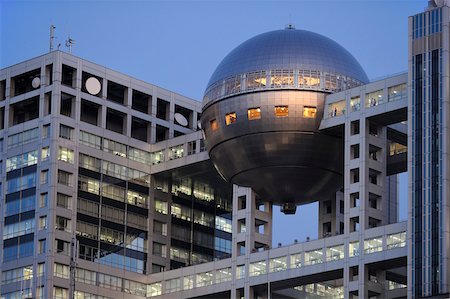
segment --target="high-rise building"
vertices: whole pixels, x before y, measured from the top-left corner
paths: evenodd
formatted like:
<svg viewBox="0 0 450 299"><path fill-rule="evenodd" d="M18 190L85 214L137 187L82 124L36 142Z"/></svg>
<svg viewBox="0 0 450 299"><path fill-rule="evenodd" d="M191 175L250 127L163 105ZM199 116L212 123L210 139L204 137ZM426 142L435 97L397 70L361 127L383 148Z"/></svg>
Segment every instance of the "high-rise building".
<svg viewBox="0 0 450 299"><path fill-rule="evenodd" d="M96 298L444 298L449 296L450 240L448 162L449 133L447 129L448 114L450 2L434 0L425 11L409 19L409 71L370 82L356 59L337 43L323 36L289 26L251 38L232 51L219 65L208 83L203 103L114 71L60 51L54 51L0 70L0 233L3 237L0 243L0 298ZM295 241L291 244L272 246L272 211L276 204L287 214L295 213L297 205L318 201L318 240ZM398 221L398 175L407 172L409 176L409 202L408 221Z"/></svg>

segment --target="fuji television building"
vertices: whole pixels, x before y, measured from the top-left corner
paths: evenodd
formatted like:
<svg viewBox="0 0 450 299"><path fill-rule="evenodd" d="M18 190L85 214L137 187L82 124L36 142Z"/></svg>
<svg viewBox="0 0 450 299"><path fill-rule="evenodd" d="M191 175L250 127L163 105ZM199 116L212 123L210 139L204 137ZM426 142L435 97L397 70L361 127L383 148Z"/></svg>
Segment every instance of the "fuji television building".
<svg viewBox="0 0 450 299"><path fill-rule="evenodd" d="M54 51L0 70L0 232L3 237L0 247L0 298L108 299L113 298L262 298L448 298L450 285L450 133L447 125L450 118L449 94L450 2L435 0L422 12L409 18L408 72L370 81L358 61L342 46L322 35L288 26L284 29L260 34L240 44L223 59L211 76L201 102L60 51ZM272 246L272 212L276 207L286 214L302 213L302 205L318 202L318 239ZM408 221L399 221L399 174L408 172Z"/></svg>

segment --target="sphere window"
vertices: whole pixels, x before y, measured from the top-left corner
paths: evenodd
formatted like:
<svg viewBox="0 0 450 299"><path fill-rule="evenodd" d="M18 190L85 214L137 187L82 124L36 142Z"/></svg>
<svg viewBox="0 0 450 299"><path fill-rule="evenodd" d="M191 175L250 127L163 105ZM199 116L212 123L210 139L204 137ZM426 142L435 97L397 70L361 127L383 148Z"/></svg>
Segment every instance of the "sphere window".
<svg viewBox="0 0 450 299"><path fill-rule="evenodd" d="M248 109L248 120L256 120L261 118L261 110L258 106L258 108L252 108Z"/></svg>
<svg viewBox="0 0 450 299"><path fill-rule="evenodd" d="M275 106L275 116L278 117L287 117L288 115L288 106Z"/></svg>
<svg viewBox="0 0 450 299"><path fill-rule="evenodd" d="M303 109L303 117L308 118L315 118L316 116L316 107L306 106Z"/></svg>
<svg viewBox="0 0 450 299"><path fill-rule="evenodd" d="M236 121L236 114L237 113L234 112L226 114L225 121L226 119L226 125L234 124Z"/></svg>
<svg viewBox="0 0 450 299"><path fill-rule="evenodd" d="M218 129L218 123L216 119L214 119L210 121L210 124L212 131L217 131Z"/></svg>

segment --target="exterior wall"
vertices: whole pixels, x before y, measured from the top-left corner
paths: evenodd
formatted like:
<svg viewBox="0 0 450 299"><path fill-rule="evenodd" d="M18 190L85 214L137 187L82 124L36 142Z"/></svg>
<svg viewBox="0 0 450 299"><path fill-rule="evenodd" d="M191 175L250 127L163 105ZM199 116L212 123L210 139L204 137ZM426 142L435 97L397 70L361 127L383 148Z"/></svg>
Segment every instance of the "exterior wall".
<svg viewBox="0 0 450 299"><path fill-rule="evenodd" d="M406 99L402 97L389 100L389 88L406 82L406 75L396 76L331 95L326 98L325 116L321 123L322 131L342 130L345 138L345 183L343 193L339 192L332 207L334 227L344 222L344 234L278 248L270 249L272 230L272 205L264 203L264 211L257 209L258 198L252 190L234 185L232 220L233 218L232 257L161 273L151 273L153 264L171 268L172 227L177 220L170 207L181 199L189 203L193 209L197 206L193 197L186 198L173 189L175 178L183 176L183 169L192 165L205 165L209 162L196 121L201 108L200 103L61 52L57 51L0 71L0 83L5 80L5 100L0 101L0 109L4 107L5 127L0 133L3 140L1 172L2 201L10 196L7 191L9 178L23 174L24 169L36 172L36 204L32 217L36 227L31 236L34 248L30 256L3 262L5 242L0 243L0 256L2 263L2 295L31 288L32 297L67 298L73 286L82 299L83 292L111 298L123 297L136 298L161 296L165 298L188 297L229 292L232 298L257 296L268 297L273 296L285 285L291 288L310 284L303 278L317 275L316 283L320 283L327 273L337 280L345 298L366 297L373 292L380 297L390 297L393 290L387 289L385 271L377 268L375 280L369 266L387 260L401 264L406 254L405 243L390 244L393 235L405 233L405 223L397 223L396 212L389 216L386 207L396 207L395 184L395 179L386 175L389 124L379 125L374 137L369 128L374 118L407 109ZM77 220L103 225L107 220L100 212L95 218L79 210L78 199L82 198L108 206L114 202L105 200L80 182L79 175L95 179L102 183L124 187L125 192L138 191L147 196L147 203L141 207L126 196L116 208L126 216L123 222L111 221L108 225L131 227L139 230L130 215L146 213L141 229L147 233L146 246L134 255L143 256L147 265L145 273L93 262L82 258L70 259L80 255L80 245L87 244L80 234ZM109 100L106 87L99 96L91 95L83 91L83 71L98 77L105 88L110 80L127 88L123 105ZM53 84L43 84L37 89L15 96L11 96L11 78L40 67L41 82L49 82L48 67L52 63ZM10 118L14 116L11 106L34 96L39 96L39 118L13 125ZM38 150L38 163L6 172L6 159L32 150ZM98 126L80 120L82 99L98 105ZM150 122L150 129L145 141L130 137L133 116ZM152 96L152 104L148 114L133 109L133 93L135 89ZM125 114L123 134L107 129L108 108ZM12 282L3 280L8 270L33 265L33 278ZM37 127L35 139L23 145L8 147L10 136ZM141 171L142 175L124 178L108 168L103 167L104 162L117 164ZM182 127L174 122L176 104L192 111L189 127ZM73 88L61 83L63 64L76 70ZM72 112L69 116L60 114L62 93L73 96ZM166 100L170 103L166 121L157 117L157 97ZM382 89L382 97L387 101L365 106L366 94ZM5 236L5 221L16 221L5 214L6 208L3 204L0 208L0 233ZM58 169L72 174L72 183L65 187L58 178ZM157 125L168 127L167 140L156 143ZM57 192L71 196L71 207L62 207L57 201ZM69 218L72 226L67 229L56 229L57 217ZM154 231L154 219L168 225L166 235ZM69 247L65 252L57 253L56 239L66 242ZM369 192L380 196L376 205L382 209L371 208ZM75 261L77 266L75 287L70 282L75 280L67 270ZM359 217L361 225L359 231L350 231L353 217ZM73 151L73 161L59 153L60 146ZM81 161L79 153L98 159L92 165ZM105 150L105 139L122 144L114 149ZM153 241L165 246L164 253L154 254ZM352 159L350 153L354 144L359 144L359 158ZM352 169L360 168L359 182L351 182ZM351 194L360 192L360 204L353 207ZM60 124L74 128L69 139L61 129ZM47 216L47 228L38 229L40 216ZM166 213L158 212L157 200L167 203ZM360 134L351 134L353 121L359 121ZM381 246L364 248L366 243L374 239L379 240ZM336 114L333 104L344 100L343 110ZM86 133L94 135L92 140L101 140L99 145L85 141ZM361 100L359 109L353 108L352 98L359 95ZM371 169L377 171L377 184L370 184ZM44 193L48 193L47 205L40 207L38 203ZM370 153L371 145L380 149L375 161ZM46 239L46 249L38 254L39 241ZM50 157L42 160L42 149L49 146ZM242 209L236 203L245 194L246 207ZM132 148L142 151L138 159L128 151ZM239 221L245 219L246 230L239 233ZM45 262L45 275L40 275L37 266ZM194 234L195 222L182 222L189 226ZM53 271L56 264L65 265L64 270ZM45 176L42 171L48 169L48 182L41 181ZM285 262L284 266L274 267L275 260ZM379 219L375 228L370 222L370 218ZM257 226L264 226L264 233L258 233ZM71 245L78 250L78 254L71 254ZM173 138L176 131L187 134ZM344 202L344 214L340 209L341 198ZM97 228L98 239L102 238L101 228ZM239 246L245 241L245 250L240 251ZM73 241L78 230L78 245ZM338 251L339 255L333 256L331 248ZM357 268L360 275L349 274ZM123 153L121 146L129 146ZM39 286L46 286L40 294ZM214 236L219 235L214 227ZM55 286L58 293L53 295Z"/></svg>
<svg viewBox="0 0 450 299"><path fill-rule="evenodd" d="M409 110L408 114L409 124L408 138L409 158L408 162L410 175L409 186L409 236L408 271L409 297L431 297L448 296L450 283L449 270L449 249L450 236L449 205L448 156L449 134L447 125L449 114L448 102L449 74L449 1L430 1L427 9L423 12L409 18L409 51L408 55L409 67Z"/></svg>

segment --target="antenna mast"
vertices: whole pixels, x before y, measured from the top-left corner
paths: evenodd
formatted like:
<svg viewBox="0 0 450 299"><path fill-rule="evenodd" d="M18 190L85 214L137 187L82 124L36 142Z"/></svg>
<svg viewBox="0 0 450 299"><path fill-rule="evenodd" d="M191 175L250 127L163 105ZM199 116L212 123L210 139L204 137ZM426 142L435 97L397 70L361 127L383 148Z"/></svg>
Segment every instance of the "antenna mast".
<svg viewBox="0 0 450 299"><path fill-rule="evenodd" d="M50 45L49 49L51 53L54 49L53 45L54 39L54 31L56 27L52 24L51 26L50 24Z"/></svg>
<svg viewBox="0 0 450 299"><path fill-rule="evenodd" d="M75 45L75 40L73 39L69 36L67 40L66 41L66 47L70 48L69 49L69 53L71 54L72 52L72 46Z"/></svg>

